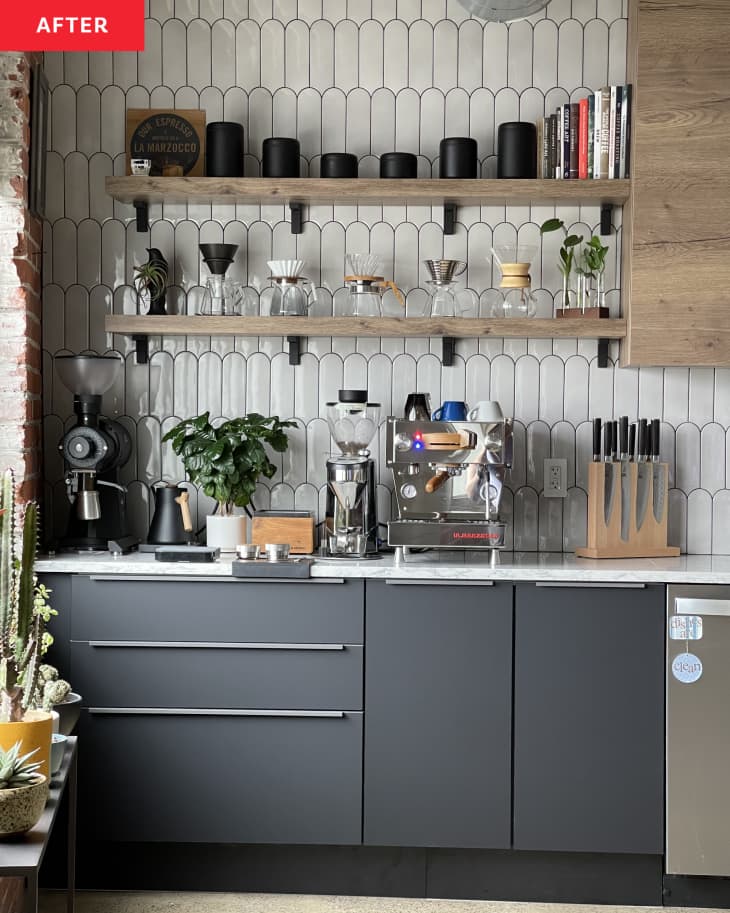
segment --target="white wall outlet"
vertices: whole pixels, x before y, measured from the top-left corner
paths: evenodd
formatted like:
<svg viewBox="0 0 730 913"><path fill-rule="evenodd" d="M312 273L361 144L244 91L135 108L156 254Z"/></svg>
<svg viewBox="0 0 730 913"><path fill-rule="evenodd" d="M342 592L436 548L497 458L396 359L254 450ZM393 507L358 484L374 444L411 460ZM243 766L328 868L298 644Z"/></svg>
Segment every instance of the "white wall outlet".
<svg viewBox="0 0 730 913"><path fill-rule="evenodd" d="M546 498L565 498L567 495L567 460L563 458L548 458L544 460L544 476L543 493Z"/></svg>

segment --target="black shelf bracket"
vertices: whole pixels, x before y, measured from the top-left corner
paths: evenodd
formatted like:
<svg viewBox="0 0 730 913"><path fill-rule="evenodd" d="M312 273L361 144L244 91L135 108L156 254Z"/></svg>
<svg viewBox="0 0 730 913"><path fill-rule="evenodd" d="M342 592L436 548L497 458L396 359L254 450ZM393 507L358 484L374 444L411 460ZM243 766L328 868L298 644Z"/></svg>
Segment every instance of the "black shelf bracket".
<svg viewBox="0 0 730 913"><path fill-rule="evenodd" d="M149 360L149 337L146 335L133 335L132 338L135 343L135 350L136 364L141 365L147 364Z"/></svg>
<svg viewBox="0 0 730 913"><path fill-rule="evenodd" d="M303 204L298 202L290 202L289 204L291 220L291 234L303 234Z"/></svg>
<svg viewBox="0 0 730 913"><path fill-rule="evenodd" d="M600 232L601 236L609 236L612 232L612 221L613 207L609 204L602 204L600 211Z"/></svg>
<svg viewBox="0 0 730 913"><path fill-rule="evenodd" d="M300 365L301 361L301 341L302 337L298 336L287 336L287 341L289 345L288 353L289 357L289 365Z"/></svg>
<svg viewBox="0 0 730 913"><path fill-rule="evenodd" d="M443 336L442 339L442 364L445 366L453 366L455 358L455 345L456 341L454 337Z"/></svg>
<svg viewBox="0 0 730 913"><path fill-rule="evenodd" d="M141 233L149 231L149 204L145 201L136 200L133 204L135 209L136 217L136 230Z"/></svg>
<svg viewBox="0 0 730 913"><path fill-rule="evenodd" d="M444 213L443 230L445 235L452 235L456 233L457 210L457 205L454 203L444 203Z"/></svg>
<svg viewBox="0 0 730 913"><path fill-rule="evenodd" d="M597 362L599 368L606 368L610 366L609 353L609 339L605 338L599 338L598 343Z"/></svg>

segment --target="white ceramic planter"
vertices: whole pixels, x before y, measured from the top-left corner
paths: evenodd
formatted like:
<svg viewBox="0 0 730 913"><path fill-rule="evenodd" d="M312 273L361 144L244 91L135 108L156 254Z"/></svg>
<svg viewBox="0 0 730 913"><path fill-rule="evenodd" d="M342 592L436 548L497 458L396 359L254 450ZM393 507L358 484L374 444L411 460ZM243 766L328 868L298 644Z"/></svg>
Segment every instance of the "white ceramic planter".
<svg viewBox="0 0 730 913"><path fill-rule="evenodd" d="M237 545L246 543L246 515L224 516L209 515L206 520L206 541L208 546L220 548L221 552L235 552Z"/></svg>

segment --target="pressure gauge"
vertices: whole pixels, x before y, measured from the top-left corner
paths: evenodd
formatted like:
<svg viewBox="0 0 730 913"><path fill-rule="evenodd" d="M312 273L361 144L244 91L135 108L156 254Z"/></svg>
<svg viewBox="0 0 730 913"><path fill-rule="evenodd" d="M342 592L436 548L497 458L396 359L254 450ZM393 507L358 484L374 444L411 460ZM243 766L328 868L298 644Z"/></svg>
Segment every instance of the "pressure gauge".
<svg viewBox="0 0 730 913"><path fill-rule="evenodd" d="M414 499L417 495L417 490L416 486L411 483L406 483L401 487L400 492L403 498L409 500Z"/></svg>

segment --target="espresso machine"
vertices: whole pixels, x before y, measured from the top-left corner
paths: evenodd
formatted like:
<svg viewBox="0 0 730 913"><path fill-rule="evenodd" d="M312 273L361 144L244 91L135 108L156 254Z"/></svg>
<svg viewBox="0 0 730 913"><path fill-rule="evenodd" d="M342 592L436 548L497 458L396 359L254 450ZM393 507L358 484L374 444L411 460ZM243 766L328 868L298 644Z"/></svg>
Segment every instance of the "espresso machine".
<svg viewBox="0 0 730 913"><path fill-rule="evenodd" d="M504 547L506 526L500 518L500 505L505 476L512 463L512 420L507 418L487 421L416 421L389 417L386 426L386 462L393 474L398 517L388 523L388 544L400 548L500 549Z"/></svg>
<svg viewBox="0 0 730 913"><path fill-rule="evenodd" d="M121 424L100 414L103 394L111 387L122 365L121 357L80 355L76 356L56 356L55 363L60 380L74 394L73 405L77 423L66 431L58 446L64 460L66 490L71 505L66 533L59 543L61 550L97 551L109 549L122 552L132 550L138 541L129 535L126 508L126 488L119 483L119 469L126 464L133 450L130 436Z"/></svg>
<svg viewBox="0 0 730 913"><path fill-rule="evenodd" d="M378 558L378 532L374 462L370 457L368 448L378 429L380 418L380 404L367 402L367 390L339 390L337 402L326 403L327 419L332 438L341 452L327 458L327 493L325 523L325 539L322 549L323 556L333 558Z"/></svg>

